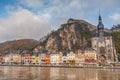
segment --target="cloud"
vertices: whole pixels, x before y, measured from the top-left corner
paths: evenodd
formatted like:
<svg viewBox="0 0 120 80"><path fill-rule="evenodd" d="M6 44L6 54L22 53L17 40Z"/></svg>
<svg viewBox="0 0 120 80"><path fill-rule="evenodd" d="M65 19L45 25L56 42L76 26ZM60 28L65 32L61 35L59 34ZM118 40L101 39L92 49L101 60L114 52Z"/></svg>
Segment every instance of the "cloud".
<svg viewBox="0 0 120 80"><path fill-rule="evenodd" d="M44 36L52 30L53 28L48 22L47 20L40 16L35 14L30 11L26 9L21 8L13 12L9 12L9 17L2 19L0 19L0 32L1 36L0 37L0 41L14 40L15 39L28 38L39 39Z"/></svg>
<svg viewBox="0 0 120 80"><path fill-rule="evenodd" d="M44 9L42 13L40 12L39 14L43 16L47 19L51 21L50 22L54 25L53 26L59 27L61 24L65 23L66 20L70 18L77 18L84 19L85 15L83 10L85 6L86 7L88 5L81 0L54 0L50 3L48 4L52 4L50 6Z"/></svg>
<svg viewBox="0 0 120 80"><path fill-rule="evenodd" d="M109 17L116 23L114 24L118 24L119 23L120 25L120 13L114 13L116 14L113 14Z"/></svg>
<svg viewBox="0 0 120 80"><path fill-rule="evenodd" d="M42 16L46 19L49 20L50 23L54 26L58 28L61 24L65 23L66 20L70 18L81 19L87 20L88 21L92 23L92 24L96 24L95 20L96 22L97 20L97 15L96 17L94 16L99 14L99 9L101 12L102 16L103 16L105 21L108 22L106 21L111 22L109 21L108 20L108 16L112 13L110 13L112 10L117 11L119 11L119 6L120 0L103 0L105 1L97 0L51 0L53 1L49 0L19 0L23 3L20 4L25 4L23 5L29 7L33 9L32 11L36 11L36 13ZM108 25L110 26L111 25L107 24Z"/></svg>
<svg viewBox="0 0 120 80"><path fill-rule="evenodd" d="M86 3L82 2L81 0L62 0L61 2L60 0L53 0L52 3L51 3L52 5L46 8L46 9L45 8L43 12L47 14L50 14L55 17L57 16L69 16L71 15L74 14L75 17L75 14L78 14L78 11L81 11L83 7L84 8L86 6ZM75 13L76 11L77 13Z"/></svg>

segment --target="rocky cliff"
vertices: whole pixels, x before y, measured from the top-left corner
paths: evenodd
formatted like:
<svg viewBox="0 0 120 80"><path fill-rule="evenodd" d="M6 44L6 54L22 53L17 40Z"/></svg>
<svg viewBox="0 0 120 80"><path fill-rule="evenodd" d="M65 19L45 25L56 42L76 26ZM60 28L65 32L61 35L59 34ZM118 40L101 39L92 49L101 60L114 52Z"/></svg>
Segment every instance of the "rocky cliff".
<svg viewBox="0 0 120 80"><path fill-rule="evenodd" d="M44 46L47 50L59 50L57 51L62 50L73 50L85 48L90 46L91 44L91 39L93 31L97 28L95 26L83 20L81 20L69 19L67 22L67 23L61 25L60 29L56 30L57 31L53 31L47 36L46 40L45 40L42 42Z"/></svg>

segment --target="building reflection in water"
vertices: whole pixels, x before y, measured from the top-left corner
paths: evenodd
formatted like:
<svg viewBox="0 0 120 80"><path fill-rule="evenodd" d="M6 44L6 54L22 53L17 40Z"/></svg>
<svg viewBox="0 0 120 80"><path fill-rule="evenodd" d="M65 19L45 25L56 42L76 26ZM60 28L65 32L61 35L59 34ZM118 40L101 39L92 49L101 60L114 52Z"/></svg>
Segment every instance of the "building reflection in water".
<svg viewBox="0 0 120 80"><path fill-rule="evenodd" d="M58 68L50 67L52 68L48 67L20 67L4 66L0 66L0 80L120 80L120 70L114 69L93 69L77 68Z"/></svg>

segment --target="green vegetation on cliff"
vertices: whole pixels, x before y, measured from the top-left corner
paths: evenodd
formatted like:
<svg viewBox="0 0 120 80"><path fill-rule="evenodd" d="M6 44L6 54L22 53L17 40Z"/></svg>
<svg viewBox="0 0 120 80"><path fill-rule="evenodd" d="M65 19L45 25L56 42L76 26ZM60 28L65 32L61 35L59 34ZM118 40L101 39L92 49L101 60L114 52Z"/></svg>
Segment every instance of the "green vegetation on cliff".
<svg viewBox="0 0 120 80"><path fill-rule="evenodd" d="M112 34L114 43L115 43L116 50L119 57L120 57L120 32L113 32Z"/></svg>

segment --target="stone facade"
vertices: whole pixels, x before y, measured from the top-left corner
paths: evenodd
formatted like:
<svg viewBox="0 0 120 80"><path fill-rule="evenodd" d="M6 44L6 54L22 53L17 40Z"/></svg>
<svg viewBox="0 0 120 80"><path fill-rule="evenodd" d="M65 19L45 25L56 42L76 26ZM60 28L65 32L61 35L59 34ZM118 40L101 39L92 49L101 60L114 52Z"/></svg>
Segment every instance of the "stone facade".
<svg viewBox="0 0 120 80"><path fill-rule="evenodd" d="M92 48L97 51L98 58L98 62L103 63L103 64L108 63L117 62L117 57L114 43L112 39L112 36L110 34L106 33L105 33L104 29L104 25L102 23L102 19L100 15L99 16L98 22L99 21L97 28L97 31L95 35L94 34L94 38L93 36L91 40L92 46Z"/></svg>

